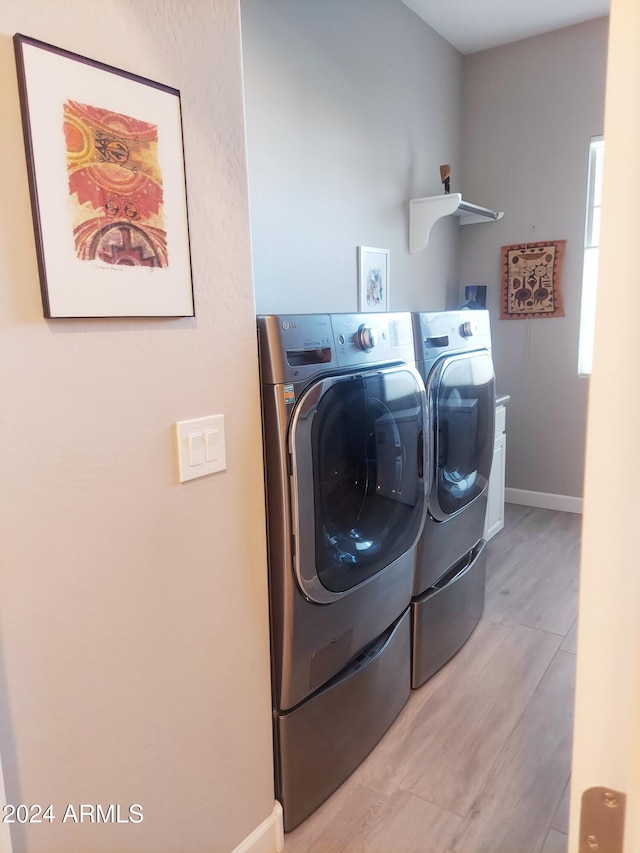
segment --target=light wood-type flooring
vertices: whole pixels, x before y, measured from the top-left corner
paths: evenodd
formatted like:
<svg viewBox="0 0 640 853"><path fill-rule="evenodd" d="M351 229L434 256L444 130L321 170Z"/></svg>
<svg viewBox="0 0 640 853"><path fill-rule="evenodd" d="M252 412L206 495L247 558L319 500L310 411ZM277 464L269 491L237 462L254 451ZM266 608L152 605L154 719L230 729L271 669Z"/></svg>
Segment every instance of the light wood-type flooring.
<svg viewBox="0 0 640 853"><path fill-rule="evenodd" d="M505 528L489 542L485 614L471 638L458 654L420 689L413 691L410 700L380 743L348 780L305 822L285 837L285 853L565 853L567 847L568 799L572 733L578 574L581 519L579 515L507 504Z"/></svg>

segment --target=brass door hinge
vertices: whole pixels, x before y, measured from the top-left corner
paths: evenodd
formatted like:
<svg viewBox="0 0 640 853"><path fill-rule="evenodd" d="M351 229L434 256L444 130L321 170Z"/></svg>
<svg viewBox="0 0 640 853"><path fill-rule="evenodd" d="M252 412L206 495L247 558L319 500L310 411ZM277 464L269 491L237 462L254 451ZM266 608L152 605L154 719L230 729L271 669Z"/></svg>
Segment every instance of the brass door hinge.
<svg viewBox="0 0 640 853"><path fill-rule="evenodd" d="M623 853L624 826L626 795L611 788L601 787L594 787L587 790L582 794L580 819L579 853Z"/></svg>

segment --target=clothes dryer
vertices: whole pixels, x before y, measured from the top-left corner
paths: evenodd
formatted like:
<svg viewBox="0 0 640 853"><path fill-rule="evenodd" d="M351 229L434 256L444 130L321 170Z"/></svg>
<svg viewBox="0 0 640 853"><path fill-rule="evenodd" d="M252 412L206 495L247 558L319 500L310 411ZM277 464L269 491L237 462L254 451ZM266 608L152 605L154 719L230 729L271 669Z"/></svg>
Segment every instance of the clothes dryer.
<svg viewBox="0 0 640 853"><path fill-rule="evenodd" d="M429 418L429 441L431 464L428 479L427 515L418 546L412 600L412 687L419 687L458 651L473 631L484 610L486 554L483 536L487 502L487 489L493 455L495 404L495 384L491 350L490 319L487 310L414 313L413 318L417 368L425 380Z"/></svg>
<svg viewBox="0 0 640 853"><path fill-rule="evenodd" d="M410 605L413 581L415 547L425 516L424 440L426 399L423 382L415 367L411 315L390 314L274 315L258 317L266 484L276 789L284 811L285 831L293 828L315 809L361 762L399 713L410 693Z"/></svg>

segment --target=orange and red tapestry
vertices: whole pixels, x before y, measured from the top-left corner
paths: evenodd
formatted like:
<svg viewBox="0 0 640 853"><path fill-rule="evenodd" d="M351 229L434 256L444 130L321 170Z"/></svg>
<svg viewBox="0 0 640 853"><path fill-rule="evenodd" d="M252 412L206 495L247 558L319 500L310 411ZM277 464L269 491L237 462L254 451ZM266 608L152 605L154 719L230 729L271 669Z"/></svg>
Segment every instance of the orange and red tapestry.
<svg viewBox="0 0 640 853"><path fill-rule="evenodd" d="M561 265L566 241L562 240L502 246L502 278L501 319L551 318L564 316L560 282Z"/></svg>
<svg viewBox="0 0 640 853"><path fill-rule="evenodd" d="M167 239L163 210L163 184L158 158L158 126L118 113L73 101L66 101L64 105L64 125L69 193L76 255L81 260L96 260L106 264L133 266L168 267Z"/></svg>

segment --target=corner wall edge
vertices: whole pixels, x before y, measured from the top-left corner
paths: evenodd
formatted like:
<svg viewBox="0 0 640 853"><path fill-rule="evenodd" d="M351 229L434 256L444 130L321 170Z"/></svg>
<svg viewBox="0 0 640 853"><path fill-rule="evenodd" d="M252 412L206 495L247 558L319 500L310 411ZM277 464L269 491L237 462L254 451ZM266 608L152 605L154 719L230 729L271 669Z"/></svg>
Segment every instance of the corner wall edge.
<svg viewBox="0 0 640 853"><path fill-rule="evenodd" d="M284 837L283 812L281 804L276 800L271 814L238 845L231 853L281 853L284 849Z"/></svg>

